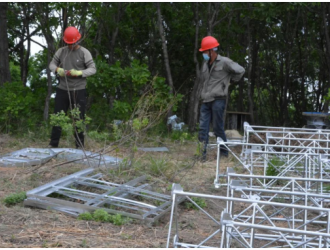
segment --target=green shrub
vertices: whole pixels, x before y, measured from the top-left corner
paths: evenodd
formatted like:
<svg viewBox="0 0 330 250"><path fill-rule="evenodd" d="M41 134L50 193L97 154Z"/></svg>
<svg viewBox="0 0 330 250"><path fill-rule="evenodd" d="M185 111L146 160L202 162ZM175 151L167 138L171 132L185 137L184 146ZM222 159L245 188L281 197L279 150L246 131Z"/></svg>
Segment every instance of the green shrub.
<svg viewBox="0 0 330 250"><path fill-rule="evenodd" d="M193 139L193 136L189 133L185 131L173 131L171 134L171 138L173 141L177 141L181 143L179 144L183 144L188 141Z"/></svg>
<svg viewBox="0 0 330 250"><path fill-rule="evenodd" d="M111 215L109 215L106 211L102 209L97 209L99 210L94 211L93 215L93 219L98 222L110 222L110 219Z"/></svg>
<svg viewBox="0 0 330 250"><path fill-rule="evenodd" d="M43 113L43 108L44 104L40 100L36 93L32 92L30 88L26 87L25 88L21 82L13 82L11 83L6 83L1 87L0 94L0 131L4 130L3 131L7 133L21 132L25 132L29 129L35 129L42 119Z"/></svg>
<svg viewBox="0 0 330 250"><path fill-rule="evenodd" d="M91 122L91 118L85 115L85 119L84 120L80 119L80 112L78 107L76 107L69 111L69 116L66 115L63 110L60 112L56 114L51 114L50 117L50 125L55 126L59 126L61 127L63 132L67 135L71 135L76 127L78 132L82 132L86 130L86 125L87 125Z"/></svg>
<svg viewBox="0 0 330 250"><path fill-rule="evenodd" d="M94 220L92 214L88 212L86 212L81 214L78 216L79 221L80 220L85 220L89 221Z"/></svg>
<svg viewBox="0 0 330 250"><path fill-rule="evenodd" d="M127 221L128 220L124 218L119 214L115 214L117 215L113 215L111 216L111 220L110 223L111 221L114 225L118 225L119 226L125 224Z"/></svg>
<svg viewBox="0 0 330 250"><path fill-rule="evenodd" d="M157 159L159 158L150 157L150 164L148 164L149 168L150 171L152 175L158 176L165 173L164 172L169 168L169 165L167 159L165 158L166 157Z"/></svg>
<svg viewBox="0 0 330 250"><path fill-rule="evenodd" d="M23 201L27 198L26 194L25 192L21 192L19 193L15 193L10 195L6 197L5 196L4 203L7 205L14 205Z"/></svg>
<svg viewBox="0 0 330 250"><path fill-rule="evenodd" d="M110 136L110 134L106 132L100 132L93 130L94 131L90 131L87 133L90 138L96 140L94 141L102 142L108 140L109 140Z"/></svg>
<svg viewBox="0 0 330 250"><path fill-rule="evenodd" d="M202 198L196 197L192 197L191 200L193 200L199 207L204 208L207 206L206 201ZM196 205L189 201L187 201L184 203L186 208L189 209L197 209L195 210L199 209Z"/></svg>
<svg viewBox="0 0 330 250"><path fill-rule="evenodd" d="M276 157L270 160L266 170L266 176L276 176L280 173L279 168L285 164L284 161L280 160L280 159Z"/></svg>
<svg viewBox="0 0 330 250"><path fill-rule="evenodd" d="M276 157L270 160L266 170L266 176L278 176L280 173L280 169L285 163L284 161ZM268 178L267 183L271 181L273 179L269 179ZM278 184L280 184L280 181L275 182Z"/></svg>
<svg viewBox="0 0 330 250"><path fill-rule="evenodd" d="M112 215L107 212L103 209L96 209L92 214L88 212L80 214L78 217L79 220L95 221L100 222L109 222L115 225L122 225L130 221L128 220L130 219L123 217L119 214Z"/></svg>

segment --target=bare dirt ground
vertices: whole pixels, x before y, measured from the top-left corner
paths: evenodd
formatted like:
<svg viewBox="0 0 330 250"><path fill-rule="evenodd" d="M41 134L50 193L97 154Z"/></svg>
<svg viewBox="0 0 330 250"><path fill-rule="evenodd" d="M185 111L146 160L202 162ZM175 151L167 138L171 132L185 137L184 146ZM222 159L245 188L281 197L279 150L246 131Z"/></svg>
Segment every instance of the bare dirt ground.
<svg viewBox="0 0 330 250"><path fill-rule="evenodd" d="M42 247L76 247L94 247L101 248L105 247L118 248L159 248L166 247L170 216L170 212L153 225L147 225L141 221L133 220L121 226L117 226L110 223L104 223L92 221L83 221L57 211L46 210L30 207L24 207L21 203L13 206L6 206L3 201L5 196L22 191L26 192L34 188L88 167L86 165L64 164L59 166L60 160L53 159L39 168L33 167L0 167L0 247L20 248L25 247L31 248ZM169 148L170 152L154 152L148 153L139 151L134 154L140 165L151 159L163 159L168 169L158 176L149 171L147 167L141 169L151 176L150 182L157 184L157 191L161 190L170 195L169 185L173 182L181 184L185 191L195 190L193 192L218 195L225 195L225 188L215 189L213 183L215 177L216 163L216 149L210 150L207 161L202 163L194 156L196 149L196 143L191 141L183 143L169 141L163 145ZM216 229L216 225L214 225L196 210L187 208L183 203L179 207L181 236L185 242L191 242L204 238ZM0 155L28 147L45 148L48 143L26 141L13 138L0 134ZM216 218L219 218L225 204L220 201L206 201L207 205L205 209ZM114 181L124 181L132 179L140 173L132 169L125 169L114 176ZM123 146L114 152L121 158L129 157L130 152L127 146ZM222 161L221 172L229 166L234 164L231 156ZM86 151L96 151L100 146L87 142ZM65 148L71 145L60 145Z"/></svg>

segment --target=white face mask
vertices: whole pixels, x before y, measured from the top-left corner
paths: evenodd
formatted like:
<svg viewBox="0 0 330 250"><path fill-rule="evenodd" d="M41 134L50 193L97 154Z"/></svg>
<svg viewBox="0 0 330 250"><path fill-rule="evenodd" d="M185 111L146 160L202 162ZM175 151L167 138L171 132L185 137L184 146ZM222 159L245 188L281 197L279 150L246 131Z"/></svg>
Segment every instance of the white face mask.
<svg viewBox="0 0 330 250"><path fill-rule="evenodd" d="M208 61L209 59L210 61L210 56L207 54L203 53L203 56L204 60ZM211 50L216 51L218 50L218 48L214 48Z"/></svg>
<svg viewBox="0 0 330 250"><path fill-rule="evenodd" d="M208 55L203 53L203 56L204 60L208 61L210 58Z"/></svg>

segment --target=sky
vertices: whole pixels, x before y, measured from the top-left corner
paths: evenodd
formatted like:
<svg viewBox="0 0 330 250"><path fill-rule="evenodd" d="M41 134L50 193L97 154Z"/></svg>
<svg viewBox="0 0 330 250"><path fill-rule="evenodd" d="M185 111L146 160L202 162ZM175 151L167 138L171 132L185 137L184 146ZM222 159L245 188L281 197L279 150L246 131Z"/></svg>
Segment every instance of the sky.
<svg viewBox="0 0 330 250"><path fill-rule="evenodd" d="M37 53L44 48L42 48L42 47L32 41L31 42L31 56L35 55ZM34 36L32 36L32 39L45 46L47 46L47 45L46 41L44 37ZM27 42L24 42L24 46L27 47Z"/></svg>

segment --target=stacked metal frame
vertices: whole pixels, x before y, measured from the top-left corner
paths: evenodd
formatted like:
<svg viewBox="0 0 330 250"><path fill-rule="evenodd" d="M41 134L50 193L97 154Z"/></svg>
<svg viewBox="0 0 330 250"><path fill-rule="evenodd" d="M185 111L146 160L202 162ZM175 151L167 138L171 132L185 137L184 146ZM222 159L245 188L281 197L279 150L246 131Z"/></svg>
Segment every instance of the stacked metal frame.
<svg viewBox="0 0 330 250"><path fill-rule="evenodd" d="M64 212L71 215L76 216L85 212L92 212L98 209L103 209L108 212L146 221L148 223L153 223L171 209L171 196L150 191L150 187L147 183L141 184L146 180L146 176L142 176L135 179L124 184L119 184L103 181L103 173L96 173L96 169L89 168L51 182L27 192L27 198L24 202L24 206L32 206L47 209L52 209Z"/></svg>
<svg viewBox="0 0 330 250"><path fill-rule="evenodd" d="M25 148L5 155L0 158L0 166L9 167L18 167L31 166L43 164L53 158L57 157L57 158L75 162L75 163L87 165L90 167L94 167L105 166L110 167L118 165L123 160L117 157L108 156L103 154L80 150L76 149L64 148L54 148L50 149L36 148Z"/></svg>
<svg viewBox="0 0 330 250"><path fill-rule="evenodd" d="M56 153L50 149L34 148L25 148L5 155L1 157L0 158L0 166L9 167L20 167L37 165L45 163L51 159L52 158L56 156Z"/></svg>
<svg viewBox="0 0 330 250"><path fill-rule="evenodd" d="M216 171L215 187L227 186L227 197L184 192L180 185L173 184L172 197L173 201L167 245L169 247L171 237L174 247L290 247L330 247L330 211L329 207L330 197L330 130L251 126L245 122L244 127L244 138L242 142L236 141L224 142L221 138L217 138L217 143L209 146L218 148ZM185 239L185 235L179 232L181 223L175 201L179 196L184 196L190 201L214 223L209 229L211 233L201 239L195 236ZM222 209L220 219L203 209L190 198L199 197L210 199L216 199L226 203ZM237 164L234 168L240 171L239 175L232 168L220 175L220 166L221 156L219 152L220 147L225 147L236 160ZM232 150L234 146L242 147L242 151ZM175 232L172 238L172 227L175 221Z"/></svg>
<svg viewBox="0 0 330 250"><path fill-rule="evenodd" d="M244 122L244 142L248 144L243 145L242 150L242 154L244 154L246 150L249 150L249 144L261 144L263 148L264 146L266 151L278 151L280 148L282 151L293 152L297 152L299 149L311 147L315 149L315 152L319 153L328 154L330 149L329 150L330 134L330 130L322 129L324 130L318 129L297 128L277 127L252 126L246 122ZM273 148L272 145L283 146L290 146L288 147L279 147ZM294 148L298 146L300 148ZM324 151L321 150L322 147Z"/></svg>
<svg viewBox="0 0 330 250"><path fill-rule="evenodd" d="M300 247L309 247L328 248L330 245L330 208L325 208L266 201L251 198L245 199L185 192L179 184L174 184L172 188L172 198L173 202L171 212L167 242L167 247L218 247L222 248L239 247L287 247L293 248ZM192 202L210 220L209 224L211 233L201 240L195 234L194 237L185 238L181 235L180 228L180 220L178 212L176 200L183 196ZM207 199L213 199L232 203L231 207L241 207L241 212L237 215L233 215L225 209L219 212L220 216L216 218L196 204L191 198L196 197ZM292 211L298 211L302 211L298 214L295 214L295 223L289 220L283 222L280 218L292 218ZM171 229L174 225L174 230Z"/></svg>
<svg viewBox="0 0 330 250"><path fill-rule="evenodd" d="M305 155L309 155L310 162L308 168L312 170L322 171L326 176L330 176L329 172L330 168L326 162L330 152L329 143L324 139L317 139L305 138L303 133L301 131L300 138L295 137L291 140L293 138L281 137L275 137L278 139L270 142L270 139L266 140L265 144L244 142L225 142L220 138L217 139L217 147L224 147L238 160L238 165L242 166L252 174L255 174L252 169L254 168L261 167L266 171L266 166L272 164L271 159L279 159L284 165L277 168L285 170L282 171L290 171L299 172L299 169L292 168L292 166L304 168L301 164L306 164ZM226 183L221 183L219 178L225 176L224 174L220 175L220 161L221 155L218 153L216 169L216 177L214 183L217 188L222 185L226 185ZM230 146L242 146L242 153L239 155L232 151ZM325 156L322 164L318 157L321 155ZM308 175L314 175L318 173L316 172L309 171ZM273 153L273 156L267 160L268 155ZM268 138L274 138L274 136L270 137L268 132ZM290 143L294 140L295 144ZM287 132L282 132L280 133L284 134ZM279 139L282 143L278 143ZM283 173L279 173L279 175L283 175ZM320 169L321 164L323 169ZM255 152L261 152L258 154ZM259 135L260 138L263 138Z"/></svg>
<svg viewBox="0 0 330 250"><path fill-rule="evenodd" d="M312 207L330 207L330 193L329 195L330 180L295 177L269 176L237 174L232 168L228 168L227 173L228 182L227 197L251 199L300 205ZM299 208L298 210L292 210L292 214L289 216L285 216L281 218L276 217L275 220L285 221L295 223L295 218L300 217L296 215L302 214ZM226 210L235 217L236 215L231 202L227 203ZM267 182L266 186L258 184Z"/></svg>

